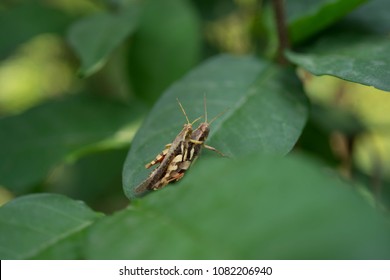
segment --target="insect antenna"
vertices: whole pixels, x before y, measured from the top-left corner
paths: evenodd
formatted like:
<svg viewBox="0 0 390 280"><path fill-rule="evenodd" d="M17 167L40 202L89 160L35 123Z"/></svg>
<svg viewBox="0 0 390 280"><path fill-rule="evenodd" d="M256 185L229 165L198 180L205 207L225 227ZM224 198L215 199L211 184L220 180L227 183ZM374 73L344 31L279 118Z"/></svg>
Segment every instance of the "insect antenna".
<svg viewBox="0 0 390 280"><path fill-rule="evenodd" d="M176 98L179 105L187 121L187 124L193 125L195 123L200 119L203 117L201 116L199 117L192 122L190 122L188 117L184 109L184 108L178 98Z"/></svg>
<svg viewBox="0 0 390 280"><path fill-rule="evenodd" d="M179 105L186 119L188 124L191 124L185 111L181 103L178 98L176 98Z"/></svg>
<svg viewBox="0 0 390 280"><path fill-rule="evenodd" d="M212 119L209 123L208 122L207 112L206 97L204 94L204 103L205 119L205 123L207 123L209 124L207 125L209 125L217 119L226 112L229 108L227 108Z"/></svg>
<svg viewBox="0 0 390 280"><path fill-rule="evenodd" d="M230 109L228 108L225 109L225 110L221 112L216 116L209 122L209 125L211 125L211 123L215 121L217 119L227 111Z"/></svg>
<svg viewBox="0 0 390 280"><path fill-rule="evenodd" d="M201 116L199 117L192 122L191 125L192 125L202 118L204 116Z"/></svg>
<svg viewBox="0 0 390 280"><path fill-rule="evenodd" d="M207 123L208 120L207 111L206 99L206 95L204 93L204 108L205 122Z"/></svg>

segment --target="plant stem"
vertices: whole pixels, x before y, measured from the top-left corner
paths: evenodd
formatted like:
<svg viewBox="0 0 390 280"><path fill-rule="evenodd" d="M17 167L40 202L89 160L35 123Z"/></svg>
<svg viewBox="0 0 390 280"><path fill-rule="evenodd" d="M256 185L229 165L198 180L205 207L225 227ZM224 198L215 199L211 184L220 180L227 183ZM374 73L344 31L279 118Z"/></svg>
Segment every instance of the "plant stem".
<svg viewBox="0 0 390 280"><path fill-rule="evenodd" d="M288 36L287 27L285 20L284 7L284 1L282 0L272 0L275 17L277 28L279 45L278 43L277 58L277 59L279 63L284 65L288 63L288 62L285 57L284 54L285 49L289 48L290 45Z"/></svg>

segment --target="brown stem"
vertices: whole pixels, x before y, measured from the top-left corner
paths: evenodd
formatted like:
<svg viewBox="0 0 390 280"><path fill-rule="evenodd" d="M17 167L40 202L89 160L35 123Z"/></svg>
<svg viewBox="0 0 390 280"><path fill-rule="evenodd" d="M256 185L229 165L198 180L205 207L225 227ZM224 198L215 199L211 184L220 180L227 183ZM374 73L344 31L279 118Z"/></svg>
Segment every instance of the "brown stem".
<svg viewBox="0 0 390 280"><path fill-rule="evenodd" d="M289 62L285 59L284 54L284 50L288 48L289 48L290 45L288 35L286 21L285 23L284 5L283 0L272 0L275 17L276 21L278 36L278 41L279 41L277 53L277 58L279 63L282 64L286 64Z"/></svg>

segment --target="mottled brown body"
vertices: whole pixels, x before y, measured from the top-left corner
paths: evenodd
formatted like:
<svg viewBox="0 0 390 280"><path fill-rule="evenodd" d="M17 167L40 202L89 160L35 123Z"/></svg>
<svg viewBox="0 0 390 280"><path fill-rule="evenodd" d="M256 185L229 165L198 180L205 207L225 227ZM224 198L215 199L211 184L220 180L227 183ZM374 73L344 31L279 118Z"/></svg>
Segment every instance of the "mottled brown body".
<svg viewBox="0 0 390 280"><path fill-rule="evenodd" d="M190 168L191 164L196 160L200 153L203 146L204 147L218 153L222 156L224 156L223 154L213 147L206 145L205 142L209 134L210 130L210 125L219 115L213 119L209 124L207 121L207 114L206 103L204 100L205 112L205 122L201 123L196 130L193 131L186 145L186 150L183 150L183 155L178 155L173 159L166 172L164 176L156 184L152 189L157 189L161 188L165 186L171 182L179 181L184 176L186 171Z"/></svg>
<svg viewBox="0 0 390 280"><path fill-rule="evenodd" d="M215 148L204 144L208 136L209 132L209 123L202 123L192 134L187 146L187 151L185 154L184 159L180 158L175 158L168 169L166 175L162 178L160 182L165 185L171 182L175 181L179 181L183 177L185 173L195 161L198 157L201 151L202 147L213 151L218 153L222 156L225 156Z"/></svg>
<svg viewBox="0 0 390 280"><path fill-rule="evenodd" d="M141 194L148 190L156 189L154 187L165 175L169 165L170 165L172 160L179 154L181 154L182 149L186 149L186 144L191 136L192 130L192 124L185 124L182 130L176 137L172 143L167 145L168 148L161 153L152 161L144 167L148 168L160 162L160 165L152 171L148 178L135 188L135 192L138 194Z"/></svg>
<svg viewBox="0 0 390 280"><path fill-rule="evenodd" d="M179 100L177 100L180 107L187 120L187 124L184 124L184 126L180 133L176 136L172 143L166 145L164 150L159 154L149 163L145 165L146 169L159 163L159 166L152 171L148 178L138 185L135 189L136 194L140 195L144 193L149 190L153 190L164 187L166 184L162 183L161 180L166 174L167 170L171 169L169 166L171 165L173 160L177 160L177 155L184 155L187 150L187 145L192 133L192 126L199 118L190 123L184 109Z"/></svg>
<svg viewBox="0 0 390 280"><path fill-rule="evenodd" d="M219 153L223 156L224 155L214 148L204 144L210 131L209 126L216 118L214 118L209 124L207 121L207 117L206 102L204 102L205 110L205 122L201 123L194 132L191 125L199 119L197 119L191 123L190 123L184 109L179 101L178 102L187 120L187 124L185 124L182 130L175 138L171 144L167 144L164 150L159 154L152 161L145 165L146 169L159 163L159 166L153 170L146 180L144 181L135 188L135 192L140 195L149 190L155 190L160 189L172 182L179 181L184 175L194 161L199 155L202 147L206 148Z"/></svg>

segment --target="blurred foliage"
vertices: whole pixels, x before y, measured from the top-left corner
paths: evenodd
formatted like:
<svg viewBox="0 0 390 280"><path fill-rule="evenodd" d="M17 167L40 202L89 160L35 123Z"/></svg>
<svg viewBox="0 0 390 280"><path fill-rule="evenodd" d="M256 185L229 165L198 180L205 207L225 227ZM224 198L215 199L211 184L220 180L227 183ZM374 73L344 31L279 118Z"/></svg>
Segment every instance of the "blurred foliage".
<svg viewBox="0 0 390 280"><path fill-rule="evenodd" d="M76 82L73 78L73 73L72 64L64 59L66 55L66 51L61 40L58 36L50 34L43 34L34 38L19 48L15 55L1 62L0 75L0 114L13 113L17 113L48 98L51 98L66 94L71 87L77 87Z"/></svg>
<svg viewBox="0 0 390 280"><path fill-rule="evenodd" d="M164 1L145 1L139 20L139 25L130 45L128 57L129 74L134 91L137 96L149 103L155 102L163 90L189 70L200 60L200 22L192 5L189 0L166 0Z"/></svg>
<svg viewBox="0 0 390 280"><path fill-rule="evenodd" d="M2 0L0 4L0 157L0 227L0 257L4 259L47 258L207 258L342 259L389 258L390 159L389 66L390 2L385 0L306 0L284 1L289 45L283 46L289 65L280 65L275 62L279 43L273 0ZM135 200L132 189L150 173L144 167L178 132L185 121L176 101L179 97L191 121L203 114L203 96L206 96L209 117L226 112L211 125L209 143L231 157L222 159L205 150L191 171L178 184Z"/></svg>

